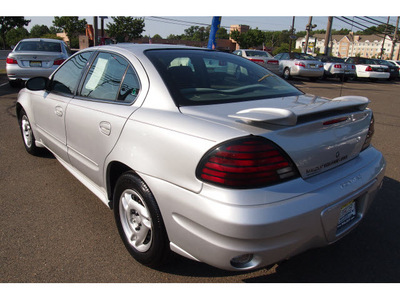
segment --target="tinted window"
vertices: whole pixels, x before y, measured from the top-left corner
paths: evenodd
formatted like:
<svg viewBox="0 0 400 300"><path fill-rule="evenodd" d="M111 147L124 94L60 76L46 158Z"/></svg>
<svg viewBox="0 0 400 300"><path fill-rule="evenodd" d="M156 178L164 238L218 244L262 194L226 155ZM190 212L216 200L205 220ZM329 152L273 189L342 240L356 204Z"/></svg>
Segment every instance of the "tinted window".
<svg viewBox="0 0 400 300"><path fill-rule="evenodd" d="M103 100L116 100L123 77L127 70L128 64L126 60L117 55L109 53L99 53L90 69L82 88L81 95L87 97Z"/></svg>
<svg viewBox="0 0 400 300"><path fill-rule="evenodd" d="M129 103L133 102L136 98L140 90L140 84L137 76L135 72L131 66L129 66L121 86L120 91L119 91L117 100Z"/></svg>
<svg viewBox="0 0 400 300"><path fill-rule="evenodd" d="M299 90L261 66L238 56L220 52L203 50L151 50L144 52L153 63L162 77L176 103L178 106L191 105L199 105L243 101L302 94Z"/></svg>
<svg viewBox="0 0 400 300"><path fill-rule="evenodd" d="M52 79L51 88L52 91L60 92L62 93L73 94L78 83L80 79L82 70L86 65L92 53L93 52L84 52L73 57L64 64L54 75Z"/></svg>
<svg viewBox="0 0 400 300"><path fill-rule="evenodd" d="M36 51L55 52L62 52L61 48L61 44L57 42L37 41L21 41L17 46L15 50L16 51Z"/></svg>

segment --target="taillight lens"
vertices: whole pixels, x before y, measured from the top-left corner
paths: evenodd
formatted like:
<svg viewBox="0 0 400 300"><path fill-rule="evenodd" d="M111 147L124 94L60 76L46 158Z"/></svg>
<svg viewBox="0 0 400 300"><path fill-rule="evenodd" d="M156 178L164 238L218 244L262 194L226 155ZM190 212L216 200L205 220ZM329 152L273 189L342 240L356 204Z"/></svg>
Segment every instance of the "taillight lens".
<svg viewBox="0 0 400 300"><path fill-rule="evenodd" d="M270 60L266 62L268 63L266 64L278 65L279 63L279 61L277 60Z"/></svg>
<svg viewBox="0 0 400 300"><path fill-rule="evenodd" d="M304 63L300 62L295 62L295 65L302 67L306 67Z"/></svg>
<svg viewBox="0 0 400 300"><path fill-rule="evenodd" d="M250 60L257 63L264 63L264 60L260 59L255 59L251 58Z"/></svg>
<svg viewBox="0 0 400 300"><path fill-rule="evenodd" d="M343 66L339 64L336 64L335 63L334 68L341 69L342 67Z"/></svg>
<svg viewBox="0 0 400 300"><path fill-rule="evenodd" d="M366 138L361 150L362 151L369 147L375 130L374 129L374 117L372 113L370 124Z"/></svg>
<svg viewBox="0 0 400 300"><path fill-rule="evenodd" d="M7 64L18 64L17 60L16 60L12 58L7 58L6 61Z"/></svg>
<svg viewBox="0 0 400 300"><path fill-rule="evenodd" d="M364 70L367 71L372 71L373 70L371 66L369 66Z"/></svg>
<svg viewBox="0 0 400 300"><path fill-rule="evenodd" d="M264 138L250 136L229 141L219 145L207 152L200 162L197 168L196 173L197 178L205 182L220 186L241 189L263 187L270 185L279 183L299 176L298 170L294 164L284 151L278 146L272 142Z"/></svg>
<svg viewBox="0 0 400 300"><path fill-rule="evenodd" d="M60 65L66 60L64 59L57 59L59 60L55 60L53 64L54 65Z"/></svg>

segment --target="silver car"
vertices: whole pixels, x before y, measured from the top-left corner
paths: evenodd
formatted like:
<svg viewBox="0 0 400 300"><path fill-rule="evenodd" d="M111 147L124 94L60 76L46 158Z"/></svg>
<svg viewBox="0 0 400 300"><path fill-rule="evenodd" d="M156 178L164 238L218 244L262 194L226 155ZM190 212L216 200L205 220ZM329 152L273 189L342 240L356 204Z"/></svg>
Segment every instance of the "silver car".
<svg viewBox="0 0 400 300"><path fill-rule="evenodd" d="M323 78L337 78L341 81L346 81L351 78L354 78L356 75L356 68L354 64L346 63L342 58L327 56L318 57L318 59L323 63L324 67L324 73Z"/></svg>
<svg viewBox="0 0 400 300"><path fill-rule="evenodd" d="M298 53L280 53L275 55L275 59L279 59L279 74L285 78L286 80L291 78L293 76L306 77L313 81L323 76L324 72L324 68L322 63L310 55L306 54Z"/></svg>
<svg viewBox="0 0 400 300"><path fill-rule="evenodd" d="M33 77L39 76L43 76L47 77L71 55L69 47L63 41L54 39L44 39L34 38L32 39L25 39L20 41L6 59L6 70L9 82L11 86L16 87L21 81L25 81Z"/></svg>
<svg viewBox="0 0 400 300"><path fill-rule="evenodd" d="M241 56L261 65L276 74L278 74L279 70L279 61L272 56L272 55L265 51L249 49L239 49L241 50L237 50L233 51L233 54L240 56Z"/></svg>
<svg viewBox="0 0 400 300"><path fill-rule="evenodd" d="M112 209L120 235L127 249L136 260L147 266L158 267L168 258L171 251L188 258L227 270L247 270L262 267L288 258L308 249L333 243L352 231L363 219L381 185L385 169L385 159L371 144L374 128L372 111L367 108L369 100L363 97L347 96L331 100L305 94L263 67L234 55L205 49L165 45L148 45L119 44L85 49L68 59L50 78L42 77L30 79L19 93L16 110L25 148L30 154L40 154L43 147L49 149L59 161L106 205Z"/></svg>

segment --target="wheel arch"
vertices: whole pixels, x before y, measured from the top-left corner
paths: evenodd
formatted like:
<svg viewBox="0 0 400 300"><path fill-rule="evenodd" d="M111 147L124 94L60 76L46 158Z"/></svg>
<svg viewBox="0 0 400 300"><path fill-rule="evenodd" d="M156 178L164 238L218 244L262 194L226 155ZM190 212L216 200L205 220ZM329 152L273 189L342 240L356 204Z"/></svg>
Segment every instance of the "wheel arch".
<svg viewBox="0 0 400 300"><path fill-rule="evenodd" d="M107 196L109 200L109 206L112 210L113 208L113 196L116 184L119 177L123 174L129 171L135 173L138 177L138 175L132 168L121 162L117 161L113 161L108 164L107 169L106 175L107 191Z"/></svg>

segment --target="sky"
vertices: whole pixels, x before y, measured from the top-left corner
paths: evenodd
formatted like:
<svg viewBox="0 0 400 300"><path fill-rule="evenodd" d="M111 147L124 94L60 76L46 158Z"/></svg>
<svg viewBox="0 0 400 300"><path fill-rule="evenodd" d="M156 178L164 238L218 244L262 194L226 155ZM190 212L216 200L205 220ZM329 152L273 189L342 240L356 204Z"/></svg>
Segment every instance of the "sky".
<svg viewBox="0 0 400 300"><path fill-rule="evenodd" d="M387 15L392 15L389 22L395 26L396 16L400 16L400 0L385 0L384 5L372 4L360 6L355 1L341 0L322 2L287 0L283 2L263 0L252 0L250 5L246 5L246 1L240 0L221 1L211 0L192 1L184 0L157 0L149 1L117 0L98 2L94 6L91 1L71 0L64 2L54 2L54 0L19 0L17 5L9 5L2 8L2 13L11 16L24 16L32 21L27 28L28 30L35 24L52 26L53 16L78 16L85 19L89 24L93 23L93 15L102 16L108 16L106 23L111 21L111 16L132 16L145 18L145 31L143 35L153 36L158 34L165 38L170 34L183 34L185 29L191 26L206 26L211 24L212 16L222 16L221 25L229 30L230 25L244 24L262 30L290 30L293 16L295 16L295 27L297 31L304 31L310 15L313 15L313 24L317 25L316 29L326 29L328 16L353 16L374 16L382 22L387 22ZM351 30L351 26L334 18L333 25L334 29L346 28ZM354 31L360 30L354 27Z"/></svg>
<svg viewBox="0 0 400 300"><path fill-rule="evenodd" d="M145 22L145 30L142 35L152 37L157 34L164 38L171 34L179 35L184 33L184 30L192 26L206 26L211 24L212 16L133 16L144 18ZM226 28L229 32L229 26L240 24L248 25L252 28L257 28L261 30L266 30L273 31L290 30L293 20L293 16L222 16L221 21L221 26ZM35 25L45 25L49 27L53 26L52 22L54 18L53 16L25 16L25 18L31 20L30 24L26 27L29 31ZM333 22L333 29L339 29L344 28L359 31L360 24L354 23L356 27L352 27L351 20L347 23L335 18ZM298 31L304 31L309 20L309 16L295 16L295 29ZM315 29L327 29L328 16L314 16L312 24L318 25ZM384 23L387 21L387 16L373 16L374 19ZM79 16L82 20L84 17L89 24L93 24L93 16ZM359 18L354 18L355 22L362 23L369 27L375 24L363 22ZM390 17L390 23L396 25L396 16ZM105 19L105 30L107 27L107 23L112 21L111 16L108 16L108 19ZM352 15L347 19L353 20ZM100 18L98 22L100 28Z"/></svg>

